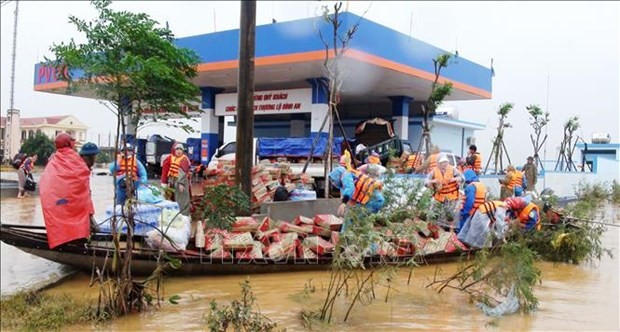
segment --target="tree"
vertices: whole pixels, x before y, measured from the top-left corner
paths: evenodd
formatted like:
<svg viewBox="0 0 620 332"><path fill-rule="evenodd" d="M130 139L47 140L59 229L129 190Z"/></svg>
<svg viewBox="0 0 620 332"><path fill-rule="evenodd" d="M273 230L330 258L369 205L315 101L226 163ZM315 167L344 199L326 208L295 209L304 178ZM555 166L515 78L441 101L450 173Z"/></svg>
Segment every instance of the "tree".
<svg viewBox="0 0 620 332"><path fill-rule="evenodd" d="M550 114L548 111L543 113L542 109L537 105L532 105L525 107L530 116L530 124L534 130L535 138L534 140L534 136L530 134L530 137L534 152L535 163L544 169L542 162L540 161L539 152L548 137L546 133L544 137L541 141L540 138L542 131L550 121Z"/></svg>
<svg viewBox="0 0 620 332"><path fill-rule="evenodd" d="M493 141L493 145L492 150L485 168L485 174L488 169L490 162L492 158L494 159L495 173L496 175L498 172L498 167L503 170L503 156L505 152L509 164L511 163L509 155L504 143L503 139L504 133L505 128L510 128L512 124L506 122L507 116L514 106L514 103L503 103L500 107L497 113L499 116L499 123L497 129L497 134Z"/></svg>
<svg viewBox="0 0 620 332"><path fill-rule="evenodd" d="M175 47L174 36L168 28L157 27L158 23L145 14L110 10L111 0L97 0L91 2L98 12L97 18L89 22L70 15L69 20L85 37L86 43L77 44L73 39L68 43L55 44L50 48L56 59L47 61L57 69L62 79L68 82L68 91L86 88L93 90L103 100L110 102L117 119L116 148L120 139L127 140L127 126L131 135L135 135L135 127L144 119L145 111L150 110L154 119L167 119L172 114L188 118L187 114L180 109L183 104L192 110L199 111L191 102L198 102L199 89L189 80L196 76L196 68L199 58L192 50ZM138 311L148 302L143 283L134 282L131 275L132 241L127 241L126 248L121 251L119 240L115 233L117 220L116 214L111 221L114 239L115 257L112 272L117 274L113 280L114 290L105 304L103 310L108 314L115 315ZM128 225L127 235L129 240L133 237L134 211L133 183L127 181L127 201L123 214ZM73 73L79 69L84 73L80 79L72 79Z"/></svg>
<svg viewBox="0 0 620 332"><path fill-rule="evenodd" d="M36 153L38 157L36 165L46 165L50 156L55 150L55 146L53 141L47 136L41 132L37 132L34 136L25 140L21 147L20 151L29 155L29 156Z"/></svg>
<svg viewBox="0 0 620 332"><path fill-rule="evenodd" d="M580 127L579 120L578 116L573 116L566 121L564 125L563 130L564 135L560 146L560 150L555 168L556 171L570 171L574 170L577 171L577 168L573 162L572 157L575 147L577 140L573 141L575 131Z"/></svg>
<svg viewBox="0 0 620 332"><path fill-rule="evenodd" d="M427 157L431 152L431 128L429 120L430 116L435 114L438 107L442 104L444 99L451 93L453 84L448 81L442 84L439 81L442 69L447 67L450 59L452 55L448 53L438 55L433 61L435 77L431 86L431 92L425 103L422 106L423 121L422 126L422 136L417 149L418 153L423 145L426 151ZM414 162L414 166L417 162L417 158L421 154L417 153Z"/></svg>
<svg viewBox="0 0 620 332"><path fill-rule="evenodd" d="M324 21L332 27L331 43L325 39L321 31L317 31L325 48L325 54L324 67L328 73L327 91L329 95L328 99L328 111L319 131L323 130L324 125L328 122L328 136L324 172L325 179L331 171L334 133L333 132L334 116L339 123L343 136L345 135L339 116L338 105L340 101L340 93L343 82L343 77L341 68L345 52L348 50L350 42L358 29L360 22L359 20L351 26L343 34L341 31L342 22L338 16L341 14L342 2L334 3L333 13L330 12L330 8L325 4L322 8ZM325 198L329 197L329 185L325 185L324 192ZM347 140L345 140L351 155L353 159L355 155L349 146ZM320 133L319 132L311 149L310 160L312 156L312 151ZM330 50L333 55L330 59Z"/></svg>

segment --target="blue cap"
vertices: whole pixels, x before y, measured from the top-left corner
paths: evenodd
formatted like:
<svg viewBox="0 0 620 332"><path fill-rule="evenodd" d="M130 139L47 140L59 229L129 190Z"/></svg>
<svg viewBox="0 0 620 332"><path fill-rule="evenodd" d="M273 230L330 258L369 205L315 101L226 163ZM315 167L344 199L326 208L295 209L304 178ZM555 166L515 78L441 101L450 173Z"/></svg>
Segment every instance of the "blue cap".
<svg viewBox="0 0 620 332"><path fill-rule="evenodd" d="M79 152L79 155L95 155L99 153L99 149L96 144L90 142L86 142L81 148Z"/></svg>

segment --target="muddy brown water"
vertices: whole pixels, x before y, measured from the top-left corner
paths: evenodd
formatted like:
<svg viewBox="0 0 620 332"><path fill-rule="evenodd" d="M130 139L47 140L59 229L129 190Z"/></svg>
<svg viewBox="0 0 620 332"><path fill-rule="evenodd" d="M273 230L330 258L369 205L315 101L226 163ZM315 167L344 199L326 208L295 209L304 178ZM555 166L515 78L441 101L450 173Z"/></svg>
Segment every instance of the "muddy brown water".
<svg viewBox="0 0 620 332"><path fill-rule="evenodd" d="M317 326L314 330L385 331L410 330L527 330L580 331L585 330L620 331L620 298L619 229L611 226L603 238L604 245L614 251L613 259L606 257L596 267L546 263L539 263L542 273L542 283L535 289L541 305L536 312L526 315L519 314L498 318L486 317L464 295L449 291L439 294L425 287L438 267L446 274L456 269L456 264L416 267L411 284L407 285L408 271L401 270L390 285L390 297L385 301L387 287L378 287L376 300L370 306L357 305L347 324L341 323L346 303L339 303L331 327ZM178 305L164 303L161 309L118 319L98 329L125 330L206 330L204 315L208 312L211 299L223 304L240 296L240 285L247 276L204 276L187 278L176 277L167 279L164 290L166 297L176 294L182 297ZM330 275L326 272L305 272L252 275L249 278L261 312L289 331L304 330L299 314L302 309L315 309L319 307ZM37 258L1 243L1 263L2 295L24 287L32 287L40 282L66 273L67 269L61 265ZM2 198L0 205L2 223L43 224L38 197L31 197L26 199ZM77 273L47 291L54 294L67 293L81 299L96 300L97 287L88 288L90 275ZM111 176L94 176L91 181L97 216L104 216L106 207L112 203ZM620 209L609 208L606 212L608 219L617 221ZM317 289L306 297L303 293L304 285L310 283ZM80 330L93 328L89 326L74 326Z"/></svg>

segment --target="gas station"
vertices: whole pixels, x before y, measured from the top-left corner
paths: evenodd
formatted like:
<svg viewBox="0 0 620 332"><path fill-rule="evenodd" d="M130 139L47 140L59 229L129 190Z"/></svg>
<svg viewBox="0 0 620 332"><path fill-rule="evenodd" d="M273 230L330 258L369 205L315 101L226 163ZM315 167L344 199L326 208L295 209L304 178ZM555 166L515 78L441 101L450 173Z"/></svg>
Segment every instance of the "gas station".
<svg viewBox="0 0 620 332"><path fill-rule="evenodd" d="M359 26L352 38L339 66L343 79L338 108L346 136L353 137L356 124L361 121L377 117L392 121L395 134L409 141L412 147L417 147L421 136L421 106L429 96L434 78L433 59L446 51L346 11L340 15L342 22L341 33L358 22ZM328 111L328 95L325 88L328 75L324 65L327 53L333 59L333 52L328 53L319 35L329 36L333 34L332 27L320 17L256 26L254 121L254 137L315 137ZM201 90L201 113L195 115L201 118L201 163L206 164L214 153L215 149L223 143L224 127L235 125L224 121L225 116L235 116L236 100L239 29L180 38L175 41L178 46L194 50L202 60L197 69L198 74L193 81ZM442 69L439 83L451 81L454 88L445 101L458 101L490 99L492 95L492 78L491 69L458 56L452 58L447 68ZM464 155L469 144L474 142L474 131L484 129L485 125L458 120L453 117L439 114L432 118L432 140L443 151ZM36 64L34 70L34 90L48 93L67 94L67 83L58 79L54 69L42 64ZM96 98L92 91L84 90L72 94L81 97ZM79 80L80 71L73 71L71 76ZM339 129L335 127L335 134L339 136Z"/></svg>

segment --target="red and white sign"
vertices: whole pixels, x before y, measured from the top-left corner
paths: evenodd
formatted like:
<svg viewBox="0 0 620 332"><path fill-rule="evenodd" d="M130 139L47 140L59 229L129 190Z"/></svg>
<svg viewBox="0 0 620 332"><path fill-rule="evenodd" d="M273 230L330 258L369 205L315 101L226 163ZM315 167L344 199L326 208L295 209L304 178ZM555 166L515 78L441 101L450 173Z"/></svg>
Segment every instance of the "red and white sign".
<svg viewBox="0 0 620 332"><path fill-rule="evenodd" d="M310 113L312 105L311 98L312 88L305 88L303 89L280 90L262 91L255 91L254 96L254 115L269 114ZM217 94L215 97L215 116L237 116L237 93L230 93L228 94Z"/></svg>

